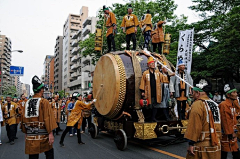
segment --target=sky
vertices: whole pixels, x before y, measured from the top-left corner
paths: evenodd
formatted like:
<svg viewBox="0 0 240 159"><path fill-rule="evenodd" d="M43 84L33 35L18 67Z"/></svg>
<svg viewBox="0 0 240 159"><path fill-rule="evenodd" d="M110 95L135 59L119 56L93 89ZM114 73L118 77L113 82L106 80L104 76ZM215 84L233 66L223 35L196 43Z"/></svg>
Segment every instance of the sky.
<svg viewBox="0 0 240 159"><path fill-rule="evenodd" d="M31 78L35 75L39 76L43 75L43 66L44 60L46 55L54 55L54 48L57 36L62 35L64 22L66 21L68 14L80 14L80 10L82 6L88 6L89 16L95 16L98 9L104 5L110 6L113 3L125 3L125 0L0 0L0 34L8 36L12 42L12 50L23 50L22 54L15 52L12 53L12 65L17 66L24 66L24 76L20 78L21 82L26 83L31 85ZM192 5L192 0L175 0L175 2L178 6L177 11L176 9L175 14L179 16L183 14L188 17L188 23L196 21L198 18L197 13L196 13L187 8Z"/></svg>

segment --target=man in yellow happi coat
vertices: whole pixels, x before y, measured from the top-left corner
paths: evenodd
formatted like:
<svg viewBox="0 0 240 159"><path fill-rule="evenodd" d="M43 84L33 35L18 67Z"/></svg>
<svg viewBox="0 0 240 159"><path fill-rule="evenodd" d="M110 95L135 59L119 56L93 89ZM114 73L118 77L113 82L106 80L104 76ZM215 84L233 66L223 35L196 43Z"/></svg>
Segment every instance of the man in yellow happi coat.
<svg viewBox="0 0 240 159"><path fill-rule="evenodd" d="M128 7L128 14L124 16L122 22L121 26L123 30L124 34L126 31L126 44L127 42L126 50L130 50L130 41L132 38L133 44L133 50L136 50L136 38L137 28L139 24L138 20L136 15L132 14L133 10L132 6L130 4Z"/></svg>
<svg viewBox="0 0 240 159"><path fill-rule="evenodd" d="M187 152L187 159L221 159L221 146L220 142L221 134L221 122L220 111L217 103L213 102L208 96L212 89L212 85L209 80L200 77L194 80L193 97L195 101L194 102L191 107L191 113L190 111L189 121L184 138L188 139L189 146Z"/></svg>
<svg viewBox="0 0 240 159"><path fill-rule="evenodd" d="M147 12L142 18L140 22L140 27L142 32L144 36L144 50L147 50L148 48L149 43L151 40L151 36L152 24L151 19L152 17L149 10L147 10Z"/></svg>
<svg viewBox="0 0 240 159"><path fill-rule="evenodd" d="M106 33L108 47L108 51L106 52L110 52L111 50L111 44L113 48L113 51L116 51L115 46L114 36L116 33L117 25L115 15L114 13L109 11L109 8L108 8L104 6L103 5L103 10L105 14L104 15L106 19L107 35Z"/></svg>
<svg viewBox="0 0 240 159"><path fill-rule="evenodd" d="M162 100L162 95L161 80L163 75L162 74L158 69L155 69L155 62L153 58L149 56L148 61L148 65L149 69L144 72L142 76L140 87L139 87L142 93L142 96L148 99L150 106L152 109L152 113L151 120L154 122L158 121L155 119L157 112L158 108L160 108L160 104Z"/></svg>
<svg viewBox="0 0 240 159"><path fill-rule="evenodd" d="M73 126L77 129L78 144L86 144L82 142L81 137L80 128L82 124L83 119L82 112L83 109L90 109L92 104L97 101L95 99L91 102L88 104L84 104L82 101L82 95L78 93L75 97L74 94L72 98L76 98L78 99L75 103L74 108L72 110L67 123L67 127L66 128L62 134L60 141L60 143L59 141L61 147L65 147L64 146L63 142L66 135Z"/></svg>
<svg viewBox="0 0 240 159"><path fill-rule="evenodd" d="M47 159L53 159L54 157L53 143L54 141L53 130L58 127L57 126L55 119L53 115L53 112L48 100L43 98L42 99L44 92L44 85L37 76L32 77L33 90L34 94L32 98L28 100L23 108L22 125L22 131L26 134L25 141L25 154L29 154L29 159L34 159L39 157L39 153L40 153L44 152L46 156Z"/></svg>
<svg viewBox="0 0 240 159"><path fill-rule="evenodd" d="M16 128L16 123L17 107L18 107L17 104L11 101L12 98L9 94L6 98L7 103L5 103L2 109L2 111L5 123L7 134L10 144L12 145L14 144L15 134L16 136L16 131L15 126Z"/></svg>

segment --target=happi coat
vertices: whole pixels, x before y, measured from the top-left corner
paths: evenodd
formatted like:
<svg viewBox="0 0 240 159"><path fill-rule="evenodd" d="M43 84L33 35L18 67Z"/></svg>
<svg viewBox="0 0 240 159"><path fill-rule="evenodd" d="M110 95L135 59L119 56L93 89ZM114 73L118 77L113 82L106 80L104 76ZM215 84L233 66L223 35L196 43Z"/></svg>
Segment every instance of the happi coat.
<svg viewBox="0 0 240 159"><path fill-rule="evenodd" d="M190 113L189 120L184 138L195 142L194 146L194 150L195 156L187 154L187 159L220 159L221 157L221 146L220 142L221 134L221 121L220 112L218 106L215 102L210 101L210 100L206 95L195 101L192 105L191 111ZM212 144L214 141L215 145ZM211 124L212 122L212 126L210 126Z"/></svg>
<svg viewBox="0 0 240 159"><path fill-rule="evenodd" d="M145 14L142 19L139 23L140 25L139 24L140 28L146 27L145 28L143 31L144 32L151 30L150 31L152 30L152 25L151 18L152 18L151 14Z"/></svg>
<svg viewBox="0 0 240 159"><path fill-rule="evenodd" d="M109 15L108 13L106 22L107 32L106 37L107 37L111 34L113 34L113 28L115 24L116 26L116 21L115 14L111 12L109 12Z"/></svg>
<svg viewBox="0 0 240 159"><path fill-rule="evenodd" d="M227 98L227 99L219 104L220 111L221 115L221 120L222 130L223 130L221 143L222 149L222 151L229 152L238 151L238 147L237 140L232 139L231 141L227 136L233 134L236 129L237 119L236 121L237 114L236 110L234 106L234 105L231 100Z"/></svg>
<svg viewBox="0 0 240 159"><path fill-rule="evenodd" d="M151 97L151 93L150 76L150 71L149 69L145 71L144 72L142 76L141 83L139 89L144 90L145 94L145 98L147 98L149 102L149 104L152 104ZM160 71L156 69L154 72L156 81L156 97L157 103L161 103L162 99L162 95L161 82L162 76L163 76L161 72L158 72Z"/></svg>
<svg viewBox="0 0 240 159"><path fill-rule="evenodd" d="M56 102L54 101L51 103L54 115L55 119L57 123L60 123L61 117L61 107L62 103L60 101Z"/></svg>
<svg viewBox="0 0 240 159"><path fill-rule="evenodd" d="M72 110L70 115L68 119L67 126L73 126L77 123L78 123L78 127L77 127L79 130L82 124L83 119L82 110L85 109L91 109L91 104L86 104L79 100L78 99L75 103L74 108Z"/></svg>
<svg viewBox="0 0 240 159"><path fill-rule="evenodd" d="M5 103L2 109L3 116L4 118L5 124L8 124L9 126L15 124L16 124L16 118L17 112L16 114L17 109L16 111L17 107L17 104L13 102L11 102L10 109L8 109L8 103Z"/></svg>
<svg viewBox="0 0 240 159"><path fill-rule="evenodd" d="M122 27L126 29L126 35L130 34L135 33L135 26L136 28L139 24L138 20L136 15L132 14L128 15L130 14L128 14L124 16L122 21L121 26Z"/></svg>
<svg viewBox="0 0 240 159"><path fill-rule="evenodd" d="M164 34L163 30L162 25L164 22L165 21L159 21L157 24L157 25L156 29L151 32L152 43L157 43L164 42Z"/></svg>
<svg viewBox="0 0 240 159"><path fill-rule="evenodd" d="M31 125L31 127L42 129L45 129L47 132L49 134L55 129L58 127L56 123L55 119L53 115L53 111L50 105L48 100L40 97L41 96L34 95L33 98L29 99L27 103L25 105L23 109L22 127L22 131L27 134L27 130L26 125ZM33 136L29 135L27 135L25 141L25 154L38 154L47 151L51 150L53 147L53 145L49 145L49 135L37 135ZM37 101L36 107L37 105L39 106L34 109L34 113L31 107L30 100L34 100ZM29 112L32 112L30 116Z"/></svg>

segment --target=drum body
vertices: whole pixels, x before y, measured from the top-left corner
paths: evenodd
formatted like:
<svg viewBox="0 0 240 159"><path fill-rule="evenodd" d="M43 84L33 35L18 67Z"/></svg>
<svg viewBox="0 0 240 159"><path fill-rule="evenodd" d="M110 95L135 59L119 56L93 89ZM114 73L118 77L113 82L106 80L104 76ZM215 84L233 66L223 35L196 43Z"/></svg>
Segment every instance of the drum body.
<svg viewBox="0 0 240 159"><path fill-rule="evenodd" d="M108 118L113 119L117 118L121 115L124 110L128 112L134 109L135 103L140 101L135 101L135 78L134 69L132 61L132 57L124 52L123 53L113 54L106 54L100 58L97 64L94 72L93 83L93 94L94 98L97 98L97 102L95 104L97 111L102 115ZM142 73L148 69L147 63L148 57L144 54L138 54L136 57L140 65Z"/></svg>

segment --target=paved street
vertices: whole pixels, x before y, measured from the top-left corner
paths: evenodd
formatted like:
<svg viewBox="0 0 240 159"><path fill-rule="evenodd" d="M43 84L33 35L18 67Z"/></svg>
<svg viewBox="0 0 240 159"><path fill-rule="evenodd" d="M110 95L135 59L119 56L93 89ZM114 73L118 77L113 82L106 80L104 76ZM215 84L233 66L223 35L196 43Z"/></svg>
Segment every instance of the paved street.
<svg viewBox="0 0 240 159"><path fill-rule="evenodd" d="M54 146L55 155L55 159L116 159L164 159L185 158L186 153L187 143L183 141L177 141L170 145L164 146L168 143L176 139L175 137L163 137L157 141L159 142L150 144L144 141L140 140L130 140L128 143L127 149L123 151L119 151L116 147L113 138L110 134L100 133L96 139L92 139L89 134L85 133L86 134L82 134L82 140L87 144L83 145L78 145L76 136L72 137L66 136L64 144L66 144L64 148L60 147L59 144L60 136L56 136ZM0 159L26 159L29 157L24 154L24 135L19 129L17 135L19 139L15 140L15 144L13 145L6 143L8 140L6 134L5 127L2 127L2 141L3 145L0 146ZM40 159L44 159L45 158L44 154L40 154ZM61 128L65 128L65 124L61 124ZM231 158L229 153L229 159Z"/></svg>

